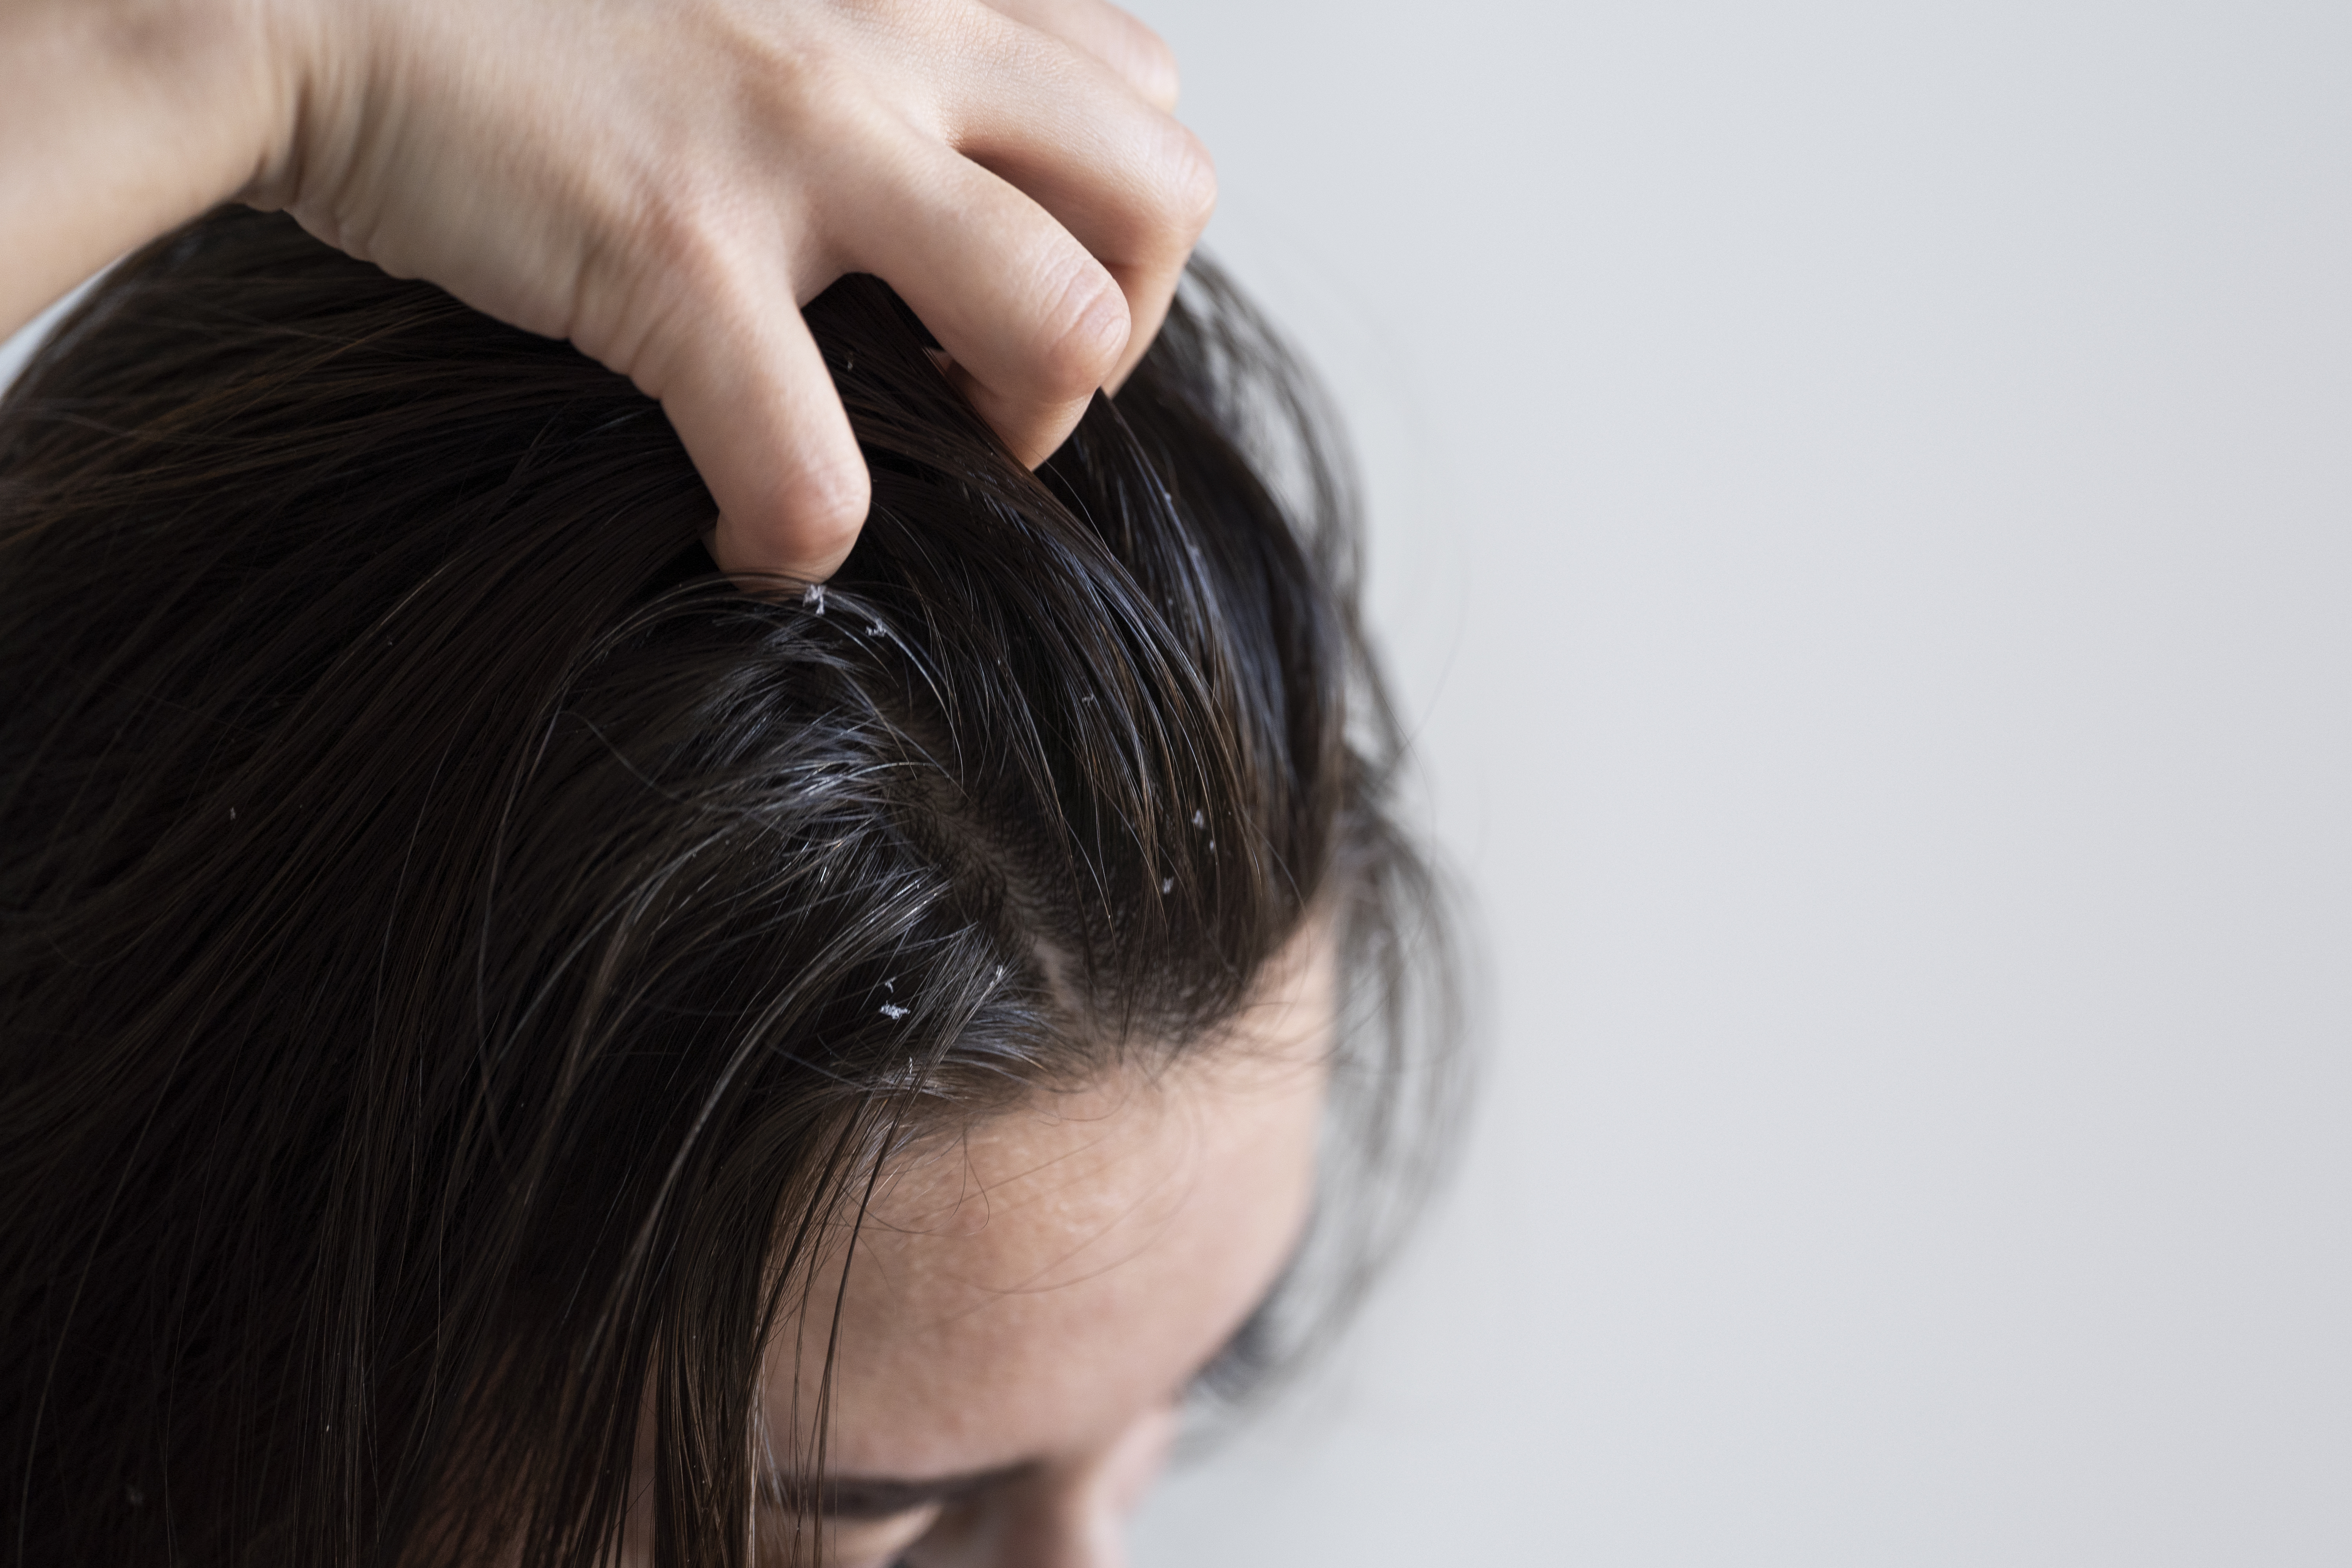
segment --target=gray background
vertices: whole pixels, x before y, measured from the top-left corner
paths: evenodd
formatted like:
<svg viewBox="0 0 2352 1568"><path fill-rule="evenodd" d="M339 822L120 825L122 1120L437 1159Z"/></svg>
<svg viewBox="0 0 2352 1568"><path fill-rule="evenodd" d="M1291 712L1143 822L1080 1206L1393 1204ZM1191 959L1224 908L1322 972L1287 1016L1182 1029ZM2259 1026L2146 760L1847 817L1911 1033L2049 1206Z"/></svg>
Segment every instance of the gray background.
<svg viewBox="0 0 2352 1568"><path fill-rule="evenodd" d="M1139 1566L2322 1564L2352 1553L2352 5L2336 4L1543 5L1525 1L1141 0L1185 63L1185 113L1220 157L1224 199L1209 242L1294 331L1338 388L1364 455L1376 532L1376 606L1418 731L1431 827L1479 909L1482 1016L1495 1060L1465 1172L1388 1294L1321 1378L1148 1507Z"/></svg>
<svg viewBox="0 0 2352 1568"><path fill-rule="evenodd" d="M1419 728L1432 822L1480 904L1493 1071L1467 1170L1430 1233L1332 1374L1150 1505L1138 1554L1143 1568L1412 1565L2352 1564L2352 4L1617 4L1139 0L1184 63L1184 114L1219 157L1223 199L1208 240L1303 341L1348 405L1372 482L1377 606Z"/></svg>

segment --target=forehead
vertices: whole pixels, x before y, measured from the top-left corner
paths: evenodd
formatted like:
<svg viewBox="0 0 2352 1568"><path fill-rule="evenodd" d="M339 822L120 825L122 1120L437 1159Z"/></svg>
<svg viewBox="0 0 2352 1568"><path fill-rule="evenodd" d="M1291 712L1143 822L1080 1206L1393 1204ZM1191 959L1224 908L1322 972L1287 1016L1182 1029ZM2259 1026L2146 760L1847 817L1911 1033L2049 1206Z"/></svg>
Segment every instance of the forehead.
<svg viewBox="0 0 2352 1568"><path fill-rule="evenodd" d="M1157 1072L1123 1071L1073 1090L1036 1093L1013 1110L911 1152L877 1185L843 1286L827 1468L836 1473L929 1476L984 1469L1079 1449L1171 1398L1240 1324L1279 1271L1305 1222L1334 1008L1331 944L1318 930L1292 944L1222 1035ZM772 1361L770 1386L798 1385L807 1403L824 1339L785 1324L773 1355L799 1362L797 1375ZM831 1302L826 1280L812 1300Z"/></svg>

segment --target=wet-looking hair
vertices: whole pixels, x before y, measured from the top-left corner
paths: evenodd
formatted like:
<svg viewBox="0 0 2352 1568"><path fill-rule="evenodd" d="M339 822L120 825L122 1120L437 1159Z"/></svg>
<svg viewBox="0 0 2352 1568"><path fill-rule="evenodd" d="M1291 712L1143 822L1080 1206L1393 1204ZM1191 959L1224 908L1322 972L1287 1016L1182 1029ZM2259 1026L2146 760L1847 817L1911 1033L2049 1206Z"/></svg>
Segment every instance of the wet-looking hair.
<svg viewBox="0 0 2352 1568"><path fill-rule="evenodd" d="M1429 874L1391 816L1398 731L1357 625L1354 524L1305 383L1232 289L1198 268L1150 357L1036 475L1014 463L940 374L919 324L874 279L842 282L808 311L874 471L874 509L856 552L823 589L751 595L717 575L700 542L710 501L658 409L587 359L337 255L279 217L219 212L124 262L48 342L0 407L0 1562L349 1565L606 1561L623 1513L641 1410L656 1424L656 1555L669 1566L805 1558L806 1521L753 1542L762 1345L800 1302L821 1237L856 1216L877 1163L917 1136L1043 1089L1176 1058L1231 1017L1266 962L1310 917L1333 922L1344 988L1322 1195L1308 1252L1220 1370L1235 1385L1320 1335L1409 1208L1445 1121L1444 950Z"/></svg>

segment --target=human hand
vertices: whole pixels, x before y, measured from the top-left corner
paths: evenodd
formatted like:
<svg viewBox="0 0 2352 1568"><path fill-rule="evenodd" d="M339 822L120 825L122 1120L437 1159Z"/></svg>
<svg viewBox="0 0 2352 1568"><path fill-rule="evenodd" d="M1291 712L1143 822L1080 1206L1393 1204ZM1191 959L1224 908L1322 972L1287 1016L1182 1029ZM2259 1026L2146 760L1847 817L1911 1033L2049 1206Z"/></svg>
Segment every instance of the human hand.
<svg viewBox="0 0 2352 1568"><path fill-rule="evenodd" d="M1157 37L1103 0L268 0L288 112L243 199L290 212L320 237L401 276L425 277L490 315L574 344L661 402L719 504L715 556L729 572L817 579L831 574L853 544L868 504L869 479L834 386L797 309L845 272L870 271L892 284L940 341L965 393L1023 461L1034 467L1067 436L1097 387L1116 385L1149 345L1214 198L1213 171L1200 143L1172 119L1174 64Z"/></svg>

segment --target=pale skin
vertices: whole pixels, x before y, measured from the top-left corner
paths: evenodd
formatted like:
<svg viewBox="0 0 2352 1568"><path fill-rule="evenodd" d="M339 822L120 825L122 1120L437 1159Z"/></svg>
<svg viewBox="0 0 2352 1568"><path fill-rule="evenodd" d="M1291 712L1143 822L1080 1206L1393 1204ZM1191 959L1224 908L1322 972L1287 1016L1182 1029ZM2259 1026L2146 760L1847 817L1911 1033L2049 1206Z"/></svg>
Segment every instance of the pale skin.
<svg viewBox="0 0 2352 1568"><path fill-rule="evenodd" d="M1034 1094L1010 1110L929 1139L885 1172L844 1268L838 1248L811 1282L812 1314L784 1322L770 1348L764 1395L772 1453L805 1452L832 1300L843 1292L826 1468L841 1507L824 1524L830 1568L1114 1568L1123 1562L1122 1522L1163 1463L1185 1388L1264 1299L1296 1247L1307 1215L1335 1009L1334 956L1327 931L1311 927L1272 965L1233 1025L1171 1066L1123 1069L1088 1086ZM635 1509L621 1568L651 1561L645 1509ZM793 1527L786 1509L764 1508L758 1527L772 1537ZM650 1454L640 1454L640 1499L650 1476Z"/></svg>
<svg viewBox="0 0 2352 1568"><path fill-rule="evenodd" d="M1034 466L1063 441L1097 388L1115 387L1149 344L1214 199L1214 173L1201 145L1171 117L1177 77L1164 44L1104 0L0 0L0 336L120 254L225 200L288 209L312 233L396 274L429 279L489 315L575 344L661 402L717 501L713 550L730 572L818 580L840 564L865 518L869 479L799 307L849 271L878 273L906 299L945 348L950 373L1020 459Z"/></svg>

